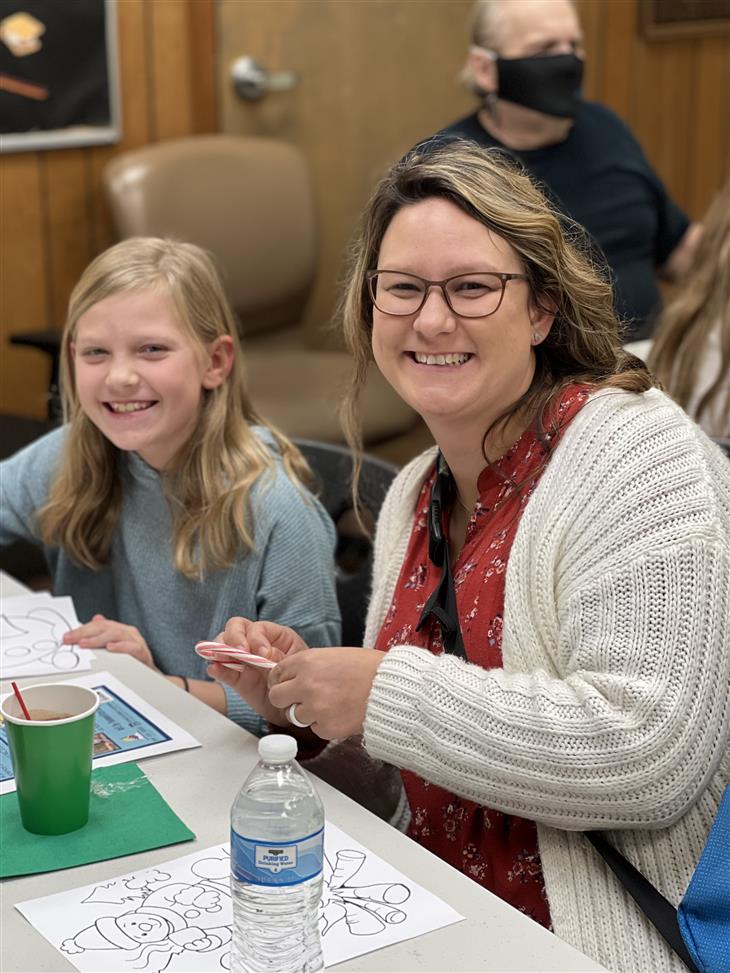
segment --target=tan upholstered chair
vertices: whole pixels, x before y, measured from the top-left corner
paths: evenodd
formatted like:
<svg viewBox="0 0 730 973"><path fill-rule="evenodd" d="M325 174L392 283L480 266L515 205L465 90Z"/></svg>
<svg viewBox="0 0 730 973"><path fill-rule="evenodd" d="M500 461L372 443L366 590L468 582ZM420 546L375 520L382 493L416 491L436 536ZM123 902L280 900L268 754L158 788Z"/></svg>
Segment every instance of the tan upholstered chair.
<svg viewBox="0 0 730 973"><path fill-rule="evenodd" d="M260 413L289 435L331 442L343 442L336 406L350 377L351 359L346 352L316 349L299 324L316 270L316 213L307 164L301 152L291 145L265 138L210 135L171 140L127 152L109 162L103 174L104 186L118 238L140 235L169 236L198 244L214 254L223 274L230 300L242 326L250 395ZM364 439L368 448L419 429L418 417L392 390L373 366L363 395Z"/></svg>

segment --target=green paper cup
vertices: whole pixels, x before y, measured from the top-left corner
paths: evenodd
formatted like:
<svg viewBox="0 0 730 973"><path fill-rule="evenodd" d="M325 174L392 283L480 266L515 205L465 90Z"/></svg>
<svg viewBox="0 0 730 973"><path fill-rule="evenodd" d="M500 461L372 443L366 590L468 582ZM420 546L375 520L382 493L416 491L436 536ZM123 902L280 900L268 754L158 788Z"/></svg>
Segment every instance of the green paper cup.
<svg viewBox="0 0 730 973"><path fill-rule="evenodd" d="M26 830L36 834L57 835L77 830L87 823L89 813L90 785L95 713L100 703L96 691L84 687L61 683L49 683L21 688L22 697L33 719L27 721L13 692L0 702L0 711L5 721L15 775L21 820Z"/></svg>

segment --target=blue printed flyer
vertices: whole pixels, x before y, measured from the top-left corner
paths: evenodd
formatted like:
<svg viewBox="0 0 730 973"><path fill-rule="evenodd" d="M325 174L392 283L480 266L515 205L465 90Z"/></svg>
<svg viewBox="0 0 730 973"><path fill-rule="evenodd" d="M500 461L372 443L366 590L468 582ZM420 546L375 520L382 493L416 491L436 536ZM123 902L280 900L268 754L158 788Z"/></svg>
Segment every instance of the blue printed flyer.
<svg viewBox="0 0 730 973"><path fill-rule="evenodd" d="M93 751L93 767L106 766L168 752L200 746L197 740L109 673L101 672L66 681L94 689L100 697L100 705L96 714ZM0 794L15 790L15 783L5 727L0 719Z"/></svg>

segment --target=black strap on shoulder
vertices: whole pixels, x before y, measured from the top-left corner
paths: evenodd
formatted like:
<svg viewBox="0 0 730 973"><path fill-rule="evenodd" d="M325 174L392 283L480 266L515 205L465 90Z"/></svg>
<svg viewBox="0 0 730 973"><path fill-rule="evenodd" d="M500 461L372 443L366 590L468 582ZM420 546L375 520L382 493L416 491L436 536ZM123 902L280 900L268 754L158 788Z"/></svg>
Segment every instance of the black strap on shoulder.
<svg viewBox="0 0 730 973"><path fill-rule="evenodd" d="M600 831L588 831L584 834L626 890L649 920L691 973L699 973L686 947L679 928L676 909L672 905L614 846L610 844Z"/></svg>
<svg viewBox="0 0 730 973"><path fill-rule="evenodd" d="M428 516L429 548L429 558L433 564L443 569L439 583L427 600L416 628L419 632L432 615L441 627L445 652L467 659L459 624L454 584L448 549L448 538L443 534L442 519L443 512L449 508L454 498L454 485L452 476L440 451L437 460L437 472L431 492Z"/></svg>

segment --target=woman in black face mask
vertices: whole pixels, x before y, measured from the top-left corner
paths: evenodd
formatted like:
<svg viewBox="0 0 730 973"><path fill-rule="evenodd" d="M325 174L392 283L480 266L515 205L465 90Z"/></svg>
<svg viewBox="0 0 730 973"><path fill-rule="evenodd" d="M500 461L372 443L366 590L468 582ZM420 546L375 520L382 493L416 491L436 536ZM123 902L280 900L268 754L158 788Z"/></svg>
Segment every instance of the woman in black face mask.
<svg viewBox="0 0 730 973"><path fill-rule="evenodd" d="M469 139L485 147L504 149L520 161L562 211L586 228L604 254L614 278L617 314L626 322L626 340L649 337L661 300L656 276L674 281L689 265L700 231L672 201L627 126L607 107L581 99L584 58L582 32L572 0L480 0L475 7L471 46L464 74L481 101L480 109L439 132L433 143L456 137Z"/></svg>

